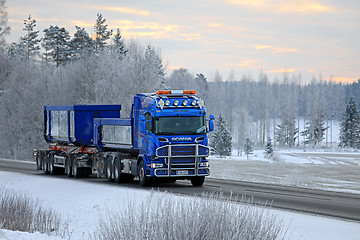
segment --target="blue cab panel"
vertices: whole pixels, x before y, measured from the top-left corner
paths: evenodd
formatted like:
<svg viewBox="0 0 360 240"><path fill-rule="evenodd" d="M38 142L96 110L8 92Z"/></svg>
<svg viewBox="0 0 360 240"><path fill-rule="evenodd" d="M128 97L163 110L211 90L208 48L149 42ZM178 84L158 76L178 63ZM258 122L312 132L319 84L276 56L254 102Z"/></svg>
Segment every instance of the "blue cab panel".
<svg viewBox="0 0 360 240"><path fill-rule="evenodd" d="M49 143L53 143L72 144L80 146L94 146L93 131L93 124L94 118L120 118L121 105L59 105L57 106L44 106L44 138Z"/></svg>

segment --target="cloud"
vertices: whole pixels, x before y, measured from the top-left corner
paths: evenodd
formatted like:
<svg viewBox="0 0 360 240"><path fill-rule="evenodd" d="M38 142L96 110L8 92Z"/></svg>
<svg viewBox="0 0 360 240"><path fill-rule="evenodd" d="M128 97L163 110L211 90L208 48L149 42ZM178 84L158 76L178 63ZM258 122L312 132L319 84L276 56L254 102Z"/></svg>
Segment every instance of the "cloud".
<svg viewBox="0 0 360 240"><path fill-rule="evenodd" d="M252 45L254 46L256 50L260 50L269 49L278 53L295 52L296 52L299 50L295 48L286 48L276 47L268 45Z"/></svg>
<svg viewBox="0 0 360 240"><path fill-rule="evenodd" d="M247 67L257 65L263 61L256 59L247 59L245 60L244 60L239 63L233 64L236 66Z"/></svg>
<svg viewBox="0 0 360 240"><path fill-rule="evenodd" d="M343 83L352 83L358 80L356 79L358 78L344 77L332 77L332 78L328 80L331 81L332 81L340 83L340 82ZM360 79L359 77L358 79Z"/></svg>
<svg viewBox="0 0 360 240"><path fill-rule="evenodd" d="M300 69L292 68L278 68L280 69L276 69L265 71L267 73L292 73L299 70Z"/></svg>
<svg viewBox="0 0 360 240"><path fill-rule="evenodd" d="M291 13L311 14L312 13L321 13L334 12L335 8L334 7L322 4L315 0L294 0L290 1L286 0L225 0L229 3L239 5L258 10L266 10L274 12Z"/></svg>
<svg viewBox="0 0 360 240"><path fill-rule="evenodd" d="M148 16L150 15L150 12L142 10L140 10L133 8L120 7L114 6L109 6L111 7L105 6L89 6L86 8L95 9L109 11L119 12L129 14L135 15Z"/></svg>

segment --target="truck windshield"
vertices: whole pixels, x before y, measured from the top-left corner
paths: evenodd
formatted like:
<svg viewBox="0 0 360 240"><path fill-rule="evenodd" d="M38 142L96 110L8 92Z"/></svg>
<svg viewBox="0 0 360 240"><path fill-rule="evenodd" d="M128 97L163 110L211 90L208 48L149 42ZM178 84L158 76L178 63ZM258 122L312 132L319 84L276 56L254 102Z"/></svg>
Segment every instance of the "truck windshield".
<svg viewBox="0 0 360 240"><path fill-rule="evenodd" d="M153 118L153 123L152 130L154 134L161 135L198 135L206 133L205 118L206 117L201 116L197 117L157 117Z"/></svg>

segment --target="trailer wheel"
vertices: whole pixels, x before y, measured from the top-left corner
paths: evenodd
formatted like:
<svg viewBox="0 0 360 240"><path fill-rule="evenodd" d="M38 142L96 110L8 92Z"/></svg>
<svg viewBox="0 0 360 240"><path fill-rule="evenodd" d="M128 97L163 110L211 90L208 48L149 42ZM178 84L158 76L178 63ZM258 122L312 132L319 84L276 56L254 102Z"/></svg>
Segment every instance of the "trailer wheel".
<svg viewBox="0 0 360 240"><path fill-rule="evenodd" d="M42 167L44 174L48 175L49 174L48 165L48 156L47 158L46 154L44 154L44 157L42 161Z"/></svg>
<svg viewBox="0 0 360 240"><path fill-rule="evenodd" d="M52 153L50 153L49 156L48 166L50 175L56 175L56 171L54 165L54 154Z"/></svg>
<svg viewBox="0 0 360 240"><path fill-rule="evenodd" d="M40 151L37 151L36 156L36 162L37 170L41 170L42 169L41 158L42 158L41 155L42 155Z"/></svg>
<svg viewBox="0 0 360 240"><path fill-rule="evenodd" d="M105 176L108 182L111 182L113 180L112 177L112 171L113 173L112 168L111 158L109 155L106 159L105 164L106 164L105 168L106 166L105 171Z"/></svg>
<svg viewBox="0 0 360 240"><path fill-rule="evenodd" d="M71 163L70 156L67 156L65 160L65 171L67 176L70 177L72 176Z"/></svg>
<svg viewBox="0 0 360 240"><path fill-rule="evenodd" d="M191 179L191 182L194 187L198 186L202 186L205 180L205 177L203 176L199 176L201 177L195 177Z"/></svg>
<svg viewBox="0 0 360 240"><path fill-rule="evenodd" d="M150 178L146 176L146 171L145 166L143 161L141 161L138 167L139 182L141 186L146 187L146 186L150 186L151 184L151 180Z"/></svg>
<svg viewBox="0 0 360 240"><path fill-rule="evenodd" d="M76 178L80 178L81 175L79 170L81 170L78 167L78 161L76 157L76 156L73 157L72 166L72 175Z"/></svg>

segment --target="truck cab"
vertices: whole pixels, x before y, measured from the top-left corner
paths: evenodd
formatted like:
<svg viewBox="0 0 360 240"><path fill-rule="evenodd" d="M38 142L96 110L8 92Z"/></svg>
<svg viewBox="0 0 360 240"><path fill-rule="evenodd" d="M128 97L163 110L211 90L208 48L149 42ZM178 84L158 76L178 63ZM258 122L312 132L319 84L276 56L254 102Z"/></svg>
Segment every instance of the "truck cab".
<svg viewBox="0 0 360 240"><path fill-rule="evenodd" d="M210 175L209 163L207 159L210 152L208 145L208 133L214 129L213 122L214 117L211 114L210 119L206 119L206 112L203 100L196 95L196 91L159 91L156 93L145 93L137 94L134 98L133 113L134 127L133 136L135 149L139 149L138 166L139 181L141 185L149 185L154 178L161 178L171 181L175 181L178 179L189 179L194 186L201 186L204 182L205 176Z"/></svg>

